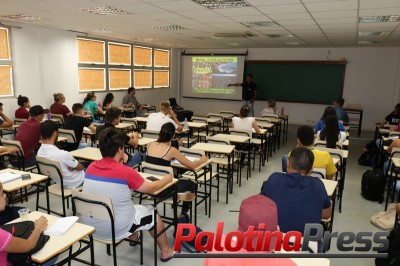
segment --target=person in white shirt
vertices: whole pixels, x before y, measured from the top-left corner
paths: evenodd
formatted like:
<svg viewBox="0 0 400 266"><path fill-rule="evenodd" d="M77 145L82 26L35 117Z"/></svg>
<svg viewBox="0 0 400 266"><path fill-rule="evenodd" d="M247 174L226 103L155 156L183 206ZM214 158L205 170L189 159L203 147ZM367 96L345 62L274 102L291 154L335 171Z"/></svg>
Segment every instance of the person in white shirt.
<svg viewBox="0 0 400 266"><path fill-rule="evenodd" d="M160 103L160 111L157 113L151 113L148 118L147 123L146 129L149 130L160 131L162 126L167 123L169 122L173 123L175 127L178 132L182 132L183 131L183 127L181 123L178 120L173 110L171 109L170 104L168 101L164 101ZM169 115L170 117L167 116Z"/></svg>
<svg viewBox="0 0 400 266"><path fill-rule="evenodd" d="M41 122L40 130L42 138L42 145L38 151L37 156L56 161L60 163L61 168L64 177L63 182L65 188L75 188L80 186L83 184L84 176L84 169L83 165L76 160L69 152L62 150L55 146L58 136L58 124L52 120L48 120L42 123Z"/></svg>
<svg viewBox="0 0 400 266"><path fill-rule="evenodd" d="M247 105L243 105L240 110L240 112L239 117L234 117L232 118L233 128L238 129L249 130L247 131L252 132L253 127L255 131L258 135L260 133L260 129L258 126L254 117L248 117L249 113L250 113L250 109Z"/></svg>

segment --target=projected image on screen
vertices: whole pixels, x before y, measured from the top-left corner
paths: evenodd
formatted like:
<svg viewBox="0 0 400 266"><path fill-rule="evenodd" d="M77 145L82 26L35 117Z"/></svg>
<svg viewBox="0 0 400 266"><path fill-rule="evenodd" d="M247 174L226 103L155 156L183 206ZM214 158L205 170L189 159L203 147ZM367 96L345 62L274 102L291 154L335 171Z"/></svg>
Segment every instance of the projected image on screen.
<svg viewBox="0 0 400 266"><path fill-rule="evenodd" d="M227 85L231 83L243 82L244 56L230 55L217 56L209 55L204 55L200 56L196 55L189 55L184 57L183 78L183 96L187 97L240 100L241 98L241 87L228 87Z"/></svg>

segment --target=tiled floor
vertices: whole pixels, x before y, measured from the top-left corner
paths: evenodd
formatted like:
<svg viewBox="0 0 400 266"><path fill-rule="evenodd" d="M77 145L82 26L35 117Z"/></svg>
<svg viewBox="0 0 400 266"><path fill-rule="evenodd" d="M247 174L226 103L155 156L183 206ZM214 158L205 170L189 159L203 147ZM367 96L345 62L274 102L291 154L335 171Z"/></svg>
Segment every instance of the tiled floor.
<svg viewBox="0 0 400 266"><path fill-rule="evenodd" d="M363 147L368 139L372 139L373 135L372 132L363 132L362 139L355 137L356 132L352 130L350 140L349 157L347 167L347 171L342 213L340 213L336 207L333 231L338 232L350 231L354 232L363 231L379 231L379 229L370 224L369 220L372 215L383 210L384 205L376 202L371 202L363 199L360 193L361 189L361 177L363 172L369 168L357 165L357 160ZM225 224L224 232L235 230L237 225L238 213L236 212L239 208L241 201L248 196L258 193L264 180L272 173L281 169L281 158L283 154L287 154L295 145L295 133L298 126L290 126L289 139L288 143L276 152L260 173L256 170L252 172L252 177L248 180L243 180L241 188L235 183L233 195L229 196L229 204L225 204L223 196L221 201L216 203L216 196L213 197L212 206L212 212L210 220L205 214L203 206L200 206L198 214L198 226L204 230L215 231L215 226L218 221L223 221ZM128 243L123 243L117 247L118 265L139 265L139 248L129 246ZM107 255L105 245L96 242L95 247L95 259L97 264L102 265L112 265L112 257ZM374 265L374 259L331 259L331 265L336 266L340 265L365 266ZM144 265L153 265L153 244L152 239L145 232ZM167 263L158 263L161 265L202 265L202 259L174 259ZM30 198L29 202L25 204L32 210L34 209L34 198ZM167 232L170 244L173 245L174 240L172 236L172 229ZM225 183L222 183L221 196L225 193ZM336 249L333 241L330 252L334 253ZM73 261L73 265L79 265L81 264ZM60 204L54 203L53 206ZM82 257L88 257L86 254Z"/></svg>

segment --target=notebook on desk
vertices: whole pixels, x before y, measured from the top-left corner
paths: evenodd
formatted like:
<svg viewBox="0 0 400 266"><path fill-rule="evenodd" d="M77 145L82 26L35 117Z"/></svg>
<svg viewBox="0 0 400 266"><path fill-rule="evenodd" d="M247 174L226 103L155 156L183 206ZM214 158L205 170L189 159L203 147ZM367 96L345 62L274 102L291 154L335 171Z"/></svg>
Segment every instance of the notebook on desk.
<svg viewBox="0 0 400 266"><path fill-rule="evenodd" d="M20 176L22 175L9 172L4 173L0 174L0 183L5 184L3 183L9 182L15 180L22 177Z"/></svg>
<svg viewBox="0 0 400 266"><path fill-rule="evenodd" d="M185 158L192 162L196 161L197 159L198 161L198 158L189 156L185 156ZM182 165L180 162L175 159L171 162L173 163L171 164Z"/></svg>

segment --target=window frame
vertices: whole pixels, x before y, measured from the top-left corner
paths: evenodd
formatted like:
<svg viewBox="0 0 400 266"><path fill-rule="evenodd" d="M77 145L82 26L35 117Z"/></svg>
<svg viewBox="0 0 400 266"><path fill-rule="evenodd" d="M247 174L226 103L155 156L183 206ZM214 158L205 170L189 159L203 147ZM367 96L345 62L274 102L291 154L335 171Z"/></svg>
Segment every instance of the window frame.
<svg viewBox="0 0 400 266"><path fill-rule="evenodd" d="M10 94L6 94L2 95L0 93L0 98L10 98L15 96L15 85L14 87L15 80L15 76L14 78L15 73L15 69L13 57L13 53L11 48L12 46L11 33L10 35L11 30L10 27L5 26L1 25L0 29L5 29L6 31L7 41L7 45L9 58L7 59L1 59L0 57L0 66L9 66L10 68Z"/></svg>

